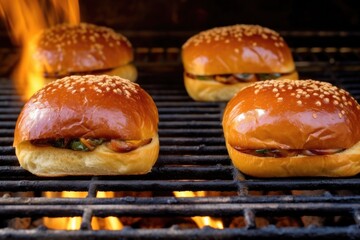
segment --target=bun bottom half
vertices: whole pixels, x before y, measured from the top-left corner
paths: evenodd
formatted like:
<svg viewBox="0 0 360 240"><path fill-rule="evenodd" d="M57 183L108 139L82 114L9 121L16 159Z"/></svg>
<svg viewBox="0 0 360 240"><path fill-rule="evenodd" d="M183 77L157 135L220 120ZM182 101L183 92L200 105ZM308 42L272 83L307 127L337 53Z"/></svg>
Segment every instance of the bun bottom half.
<svg viewBox="0 0 360 240"><path fill-rule="evenodd" d="M137 80L138 74L137 69L134 64L130 63L131 64L128 64L115 68L112 69L101 74L103 74L113 76L119 76L119 77L127 79L133 82L134 82Z"/></svg>
<svg viewBox="0 0 360 240"><path fill-rule="evenodd" d="M152 141L148 144L126 153L118 153L111 150L103 145L98 146L92 151L88 152L76 151L52 147L39 147L32 144L28 141L24 141L16 147L16 155L20 163L21 167L38 176L42 176L53 177L58 176L91 175L130 175L145 174L150 172L158 157L159 151L159 141L158 134L152 138Z"/></svg>
<svg viewBox="0 0 360 240"><path fill-rule="evenodd" d="M110 69L106 71L102 71L99 73L85 72L81 73L69 74L72 75L86 75L88 74L101 75L118 76L122 78L130 80L132 82L136 82L138 76L138 72L136 67L134 64L130 63L131 64L128 64L111 69ZM47 84L56 80L63 77L55 78L57 77L46 77L45 79L45 83Z"/></svg>
<svg viewBox="0 0 360 240"><path fill-rule="evenodd" d="M339 153L328 155L306 156L304 155L293 157L276 158L270 157L260 157L243 153L233 148L230 144L226 143L227 150L234 166L245 174L255 177L265 178L276 177L346 177L353 176L360 173L360 142L354 145L354 146Z"/></svg>
<svg viewBox="0 0 360 240"><path fill-rule="evenodd" d="M254 83L255 82L242 82L231 84L224 84L216 81L206 80L200 80L189 78L184 72L184 84L187 92L192 99L196 101L227 101L231 99L237 92L246 87ZM296 71L292 73L276 79L298 79L298 74Z"/></svg>

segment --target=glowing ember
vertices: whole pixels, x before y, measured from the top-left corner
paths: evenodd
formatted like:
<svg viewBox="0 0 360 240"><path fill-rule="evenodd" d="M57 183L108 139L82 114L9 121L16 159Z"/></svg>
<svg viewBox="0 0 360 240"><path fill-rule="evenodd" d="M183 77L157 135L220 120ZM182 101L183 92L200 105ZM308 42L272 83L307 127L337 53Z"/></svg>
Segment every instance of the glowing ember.
<svg viewBox="0 0 360 240"><path fill-rule="evenodd" d="M202 217L198 216L194 217L192 217L193 221L196 223L199 228L202 228L206 226L209 226L213 228L220 229L224 229L223 224L221 220L217 219L207 216ZM177 197L204 197L206 196L206 192L204 191L193 192L191 191L183 191L179 192L174 192L174 195Z"/></svg>
<svg viewBox="0 0 360 240"><path fill-rule="evenodd" d="M48 1L34 0L30 1L18 0L0 0L0 14L4 19L6 23L12 39L15 45L21 46L22 51L20 61L14 72L12 77L15 82L15 85L23 99L26 100L46 83L43 77L40 66L36 62L32 61L32 54L36 45L37 37L42 30L55 25L66 22L72 24L78 24L80 20L79 4L77 0L54 0Z"/></svg>

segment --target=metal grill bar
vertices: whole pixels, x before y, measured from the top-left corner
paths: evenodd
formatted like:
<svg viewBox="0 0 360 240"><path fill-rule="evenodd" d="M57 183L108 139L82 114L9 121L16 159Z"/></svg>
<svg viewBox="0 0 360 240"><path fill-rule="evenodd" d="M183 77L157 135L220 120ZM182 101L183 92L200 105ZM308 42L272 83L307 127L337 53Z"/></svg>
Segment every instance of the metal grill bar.
<svg viewBox="0 0 360 240"><path fill-rule="evenodd" d="M168 203L177 204L215 204L219 203L223 204L258 204L259 208L263 203L268 204L278 203L305 204L304 206L309 203L329 203L327 204L335 203L344 204L346 203L359 204L360 196L333 196L329 195L317 196L310 196L294 195L286 196L282 195L278 196L265 195L256 197L246 196L237 196L205 197L181 198L172 197L138 198L129 196L121 198L102 198L104 199L96 198L71 198L67 199L63 198L29 198L11 197L13 198L5 197L0 199L0 205L24 205L28 204L35 205L49 205L47 206L56 205L84 205L86 209L86 205L119 205L134 204L151 205L155 207L158 204L170 204ZM360 212L354 211L354 216L357 216ZM243 211L247 211L245 207ZM325 208L329 206L322 206ZM248 205L241 205L246 206Z"/></svg>
<svg viewBox="0 0 360 240"><path fill-rule="evenodd" d="M170 209L168 204L161 204L157 203L154 205L138 205L134 204L116 205L107 205L103 204L99 205L93 204L86 206L85 209L90 209L94 216L100 217L115 216L138 216L149 217L154 216L154 210L158 217L165 216L181 217L190 216L208 216L211 211L211 216L218 217L238 216L243 214L246 209L251 209L256 212L257 216L281 215L301 216L304 215L328 215L332 216L341 215L351 215L355 209L359 209L360 203L348 203L344 204L340 203L335 204L327 203L305 203L299 204L295 203L260 203L262 204L253 203L231 204L217 203L215 209L213 204L205 204L207 203L187 205L173 204ZM64 206L56 205L47 205L35 205L30 208L26 205L14 205L10 207L4 206L1 212L2 215L16 217L41 217L46 216L55 217L78 216L82 216L84 210L84 206L74 205L68 205Z"/></svg>
<svg viewBox="0 0 360 240"><path fill-rule="evenodd" d="M112 239L116 238L137 239L210 239L232 239L236 238L247 239L328 239L355 239L360 235L360 231L356 226L344 227L326 227L321 229L313 228L298 229L288 228L290 229L285 228L280 231L275 226L270 226L260 230L236 229L229 229L226 231L216 230L211 228L186 230L180 230L175 228L150 230L139 230L128 228L126 228L121 231L96 231L96 238L94 238L94 232L90 230L75 231L49 231L44 229L26 230L17 230L17 231L9 229L3 230L0 229L0 236L7 239L72 239L76 238L91 239Z"/></svg>
<svg viewBox="0 0 360 240"><path fill-rule="evenodd" d="M232 191L236 190L236 182L229 180L225 181L220 179L226 179L231 175L231 166L222 171L218 168L202 168L198 170L191 168L186 174L179 166L178 168L158 171L154 170L148 177L169 178L173 180L207 179L207 181L183 181L177 182L162 180L149 180L145 178L142 180L128 180L124 179L112 180L91 180L91 183L96 185L102 191L121 191L172 190L177 191L188 190L195 191L199 190L228 191ZM359 179L347 179L325 180L309 179L305 180L293 179L278 181L272 179L265 181L258 181L244 180L244 184L247 189L260 191L265 190L290 190L294 189L311 190L321 189L336 190L340 189L345 190L350 190L358 187L360 183ZM0 191L87 191L90 184L90 180L76 180L76 184L73 180L53 180L46 178L37 180L11 180L0 182ZM9 172L31 176L18 167L8 169ZM184 176L178 177L174 176L172 177L168 174L184 174ZM215 178L214 173L219 179L219 180L208 180ZM14 177L17 179L22 177Z"/></svg>

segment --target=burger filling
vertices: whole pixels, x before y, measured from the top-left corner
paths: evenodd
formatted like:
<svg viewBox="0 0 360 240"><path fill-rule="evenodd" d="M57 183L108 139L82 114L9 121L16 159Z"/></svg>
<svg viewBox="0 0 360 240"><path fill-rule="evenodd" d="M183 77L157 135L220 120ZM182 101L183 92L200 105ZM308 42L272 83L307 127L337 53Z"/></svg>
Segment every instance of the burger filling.
<svg viewBox="0 0 360 240"><path fill-rule="evenodd" d="M198 80L212 81L216 81L225 84L231 84L241 82L252 82L265 80L272 79L277 79L281 77L284 77L293 73L293 72L289 73L257 73L253 74L249 73L225 74L211 75L195 75L188 73L186 73L187 77Z"/></svg>
<svg viewBox="0 0 360 240"><path fill-rule="evenodd" d="M58 139L44 139L32 140L31 143L37 146L52 146L52 147L68 149L76 151L85 151L85 152L94 150L98 146L103 144L110 149L115 152L123 153L132 151L142 146L149 144L152 140L151 138L142 140L126 140L112 139L108 140L103 138L94 139L78 138L73 139L67 138L60 138Z"/></svg>
<svg viewBox="0 0 360 240"><path fill-rule="evenodd" d="M281 149L248 149L250 150L239 149L236 147L234 148L243 153L261 157L273 157L277 158L288 157L292 157L302 155L307 156L324 155L328 155L338 153L343 151L346 149L314 149L308 150L288 149L289 150Z"/></svg>

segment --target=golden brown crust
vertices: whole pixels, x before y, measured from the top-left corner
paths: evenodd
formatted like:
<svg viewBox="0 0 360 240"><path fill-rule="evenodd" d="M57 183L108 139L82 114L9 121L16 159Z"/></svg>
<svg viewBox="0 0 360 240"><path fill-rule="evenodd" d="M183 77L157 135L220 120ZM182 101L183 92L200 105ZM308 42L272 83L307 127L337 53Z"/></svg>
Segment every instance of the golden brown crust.
<svg viewBox="0 0 360 240"><path fill-rule="evenodd" d="M75 75L104 75L117 76L122 78L127 79L133 82L136 82L138 74L137 69L134 64L130 63L129 64L123 65L112 69L100 71L100 73L94 73L94 72L78 74L72 74ZM47 77L45 78L44 79L46 84L47 84L58 79L59 78L53 77Z"/></svg>
<svg viewBox="0 0 360 240"><path fill-rule="evenodd" d="M130 64L132 63L115 68L111 69L110 70L103 73L103 74L113 76L119 76L119 77L127 79L133 82L136 82L138 74L137 69L134 64Z"/></svg>
<svg viewBox="0 0 360 240"><path fill-rule="evenodd" d="M217 81L207 80L199 80L191 78L184 72L184 84L188 94L193 99L197 101L227 101L231 99L237 92L246 87L252 84L254 82L241 82L230 84L225 84ZM284 79L285 77L288 79L298 79L298 74L295 70L295 72L288 74L283 77L279 77L278 79Z"/></svg>
<svg viewBox="0 0 360 240"><path fill-rule="evenodd" d="M276 32L267 28L255 25L234 25L232 26L220 27L201 32L188 40L182 47L182 59L184 66L186 72L196 75L230 74L233 73L288 73L294 71L295 67L290 50L283 38Z"/></svg>
<svg viewBox="0 0 360 240"><path fill-rule="evenodd" d="M68 149L57 148L49 146L45 147L36 146L27 141L21 142L16 149L16 154L19 160L21 166L25 169L38 176L46 176L50 177L72 175L131 175L148 173L157 160L159 151L159 140L157 134L152 137L152 141L148 144L126 153L122 153L114 152L103 144L99 146L90 152L75 151Z"/></svg>
<svg viewBox="0 0 360 240"><path fill-rule="evenodd" d="M101 75L87 75L83 76L72 76L57 80L47 85L36 93L25 105L18 118L15 129L14 144L15 148L21 142L37 139L58 138L104 138L113 139L136 140L151 138L157 133L158 125L158 114L156 106L151 97L138 85L122 78L113 76Z"/></svg>
<svg viewBox="0 0 360 240"><path fill-rule="evenodd" d="M237 169L248 175L256 177L296 177L294 176L303 177L309 176L338 177L344 177L353 176L360 173L360 142L351 148L339 153L329 155L307 156L277 158L269 157L258 157L240 152L233 148L230 144L226 144L232 162Z"/></svg>
<svg viewBox="0 0 360 240"><path fill-rule="evenodd" d="M309 80L274 80L257 82L239 92L226 106L222 122L226 141L232 146L242 149L333 149L350 148L360 140L360 106L349 93L328 83Z"/></svg>
<svg viewBox="0 0 360 240"><path fill-rule="evenodd" d="M34 62L38 63L45 73L60 76L65 76L75 72L84 72L118 67L127 64L133 60L133 50L131 45L127 38L120 34L108 28L84 23L77 25L61 24L45 30L39 37L38 43L33 56Z"/></svg>

